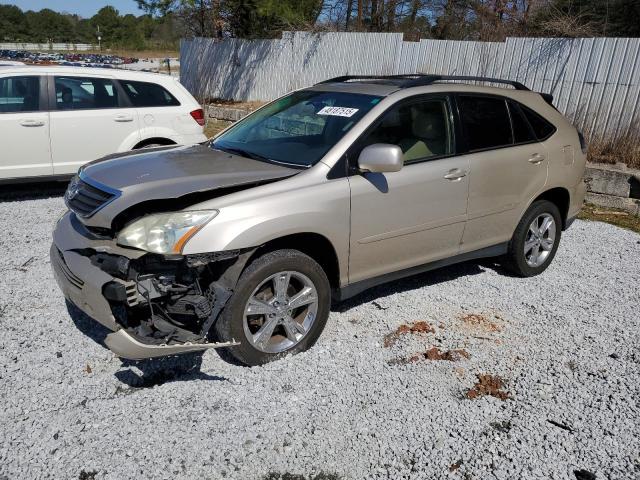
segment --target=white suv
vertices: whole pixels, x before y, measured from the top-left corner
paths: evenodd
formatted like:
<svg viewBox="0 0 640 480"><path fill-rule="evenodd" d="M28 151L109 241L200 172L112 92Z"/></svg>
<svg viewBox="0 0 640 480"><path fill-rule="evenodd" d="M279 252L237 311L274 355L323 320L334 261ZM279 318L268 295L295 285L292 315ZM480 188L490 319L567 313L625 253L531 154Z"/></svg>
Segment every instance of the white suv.
<svg viewBox="0 0 640 480"><path fill-rule="evenodd" d="M0 157L0 180L42 177L67 176L76 172L81 165L109 154L160 145L188 145L205 141L204 128L205 120L204 113L199 104L183 86L171 76L112 69L46 66L10 66L0 69L0 143L2 150Z"/></svg>

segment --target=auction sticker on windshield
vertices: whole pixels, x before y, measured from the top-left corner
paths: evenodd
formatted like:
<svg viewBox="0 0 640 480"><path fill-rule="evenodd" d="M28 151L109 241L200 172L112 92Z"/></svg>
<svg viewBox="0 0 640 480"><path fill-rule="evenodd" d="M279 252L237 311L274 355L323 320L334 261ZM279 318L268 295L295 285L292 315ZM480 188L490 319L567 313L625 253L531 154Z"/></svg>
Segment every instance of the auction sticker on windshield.
<svg viewBox="0 0 640 480"><path fill-rule="evenodd" d="M320 110L317 114L320 115L325 115L346 117L350 117L357 113L359 109L342 107L336 107L326 106Z"/></svg>

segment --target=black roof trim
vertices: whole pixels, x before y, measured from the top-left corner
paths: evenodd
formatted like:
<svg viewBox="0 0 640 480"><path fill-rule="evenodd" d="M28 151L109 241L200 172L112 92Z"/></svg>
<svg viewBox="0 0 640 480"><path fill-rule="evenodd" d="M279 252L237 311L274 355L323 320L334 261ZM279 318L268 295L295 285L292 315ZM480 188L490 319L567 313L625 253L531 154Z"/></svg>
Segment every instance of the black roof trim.
<svg viewBox="0 0 640 480"><path fill-rule="evenodd" d="M386 83L396 85L400 88L406 88L430 85L437 82L444 81L453 81L457 80L468 81L474 81L505 84L513 86L517 90L529 91L530 89L523 84L517 81L487 77L475 76L443 75L417 74L406 74L404 75L376 76L363 75L341 76L329 79L318 83L318 84L337 83L346 83L356 81L365 82L369 80L375 83Z"/></svg>

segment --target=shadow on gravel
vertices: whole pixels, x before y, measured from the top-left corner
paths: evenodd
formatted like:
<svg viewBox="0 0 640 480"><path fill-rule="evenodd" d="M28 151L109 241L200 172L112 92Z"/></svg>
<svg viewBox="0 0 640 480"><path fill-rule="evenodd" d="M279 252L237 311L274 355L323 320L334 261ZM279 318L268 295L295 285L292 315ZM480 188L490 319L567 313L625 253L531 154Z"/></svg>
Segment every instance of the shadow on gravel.
<svg viewBox="0 0 640 480"><path fill-rule="evenodd" d="M107 348L104 344L105 338L111 331L87 315L72 303L66 299L66 307L70 317L79 331L106 349Z"/></svg>
<svg viewBox="0 0 640 480"><path fill-rule="evenodd" d="M123 370L116 372L115 376L120 382L133 388L125 393L132 393L135 389L148 388L161 385L169 382L199 380L226 381L224 377L210 375L200 371L202 363L203 352L192 352L181 355L136 361L121 359ZM87 315L69 301L66 302L68 312L77 329L107 350L104 341L110 331ZM140 371L141 373L136 372L134 368Z"/></svg>
<svg viewBox="0 0 640 480"><path fill-rule="evenodd" d="M367 303L373 302L378 298L387 296L398 293L414 290L439 284L454 280L460 277L475 275L483 273L485 268L490 268L495 270L502 274L502 269L499 270L493 259L479 261L472 261L441 268L428 272L416 275L377 286L363 292L352 298L336 304L332 306L332 310L336 312L343 313L357 306Z"/></svg>
<svg viewBox="0 0 640 480"><path fill-rule="evenodd" d="M0 185L0 202L11 201L18 201L43 199L53 197L59 197L63 196L69 182L69 178L64 180L49 182L39 182L23 183L4 185Z"/></svg>
<svg viewBox="0 0 640 480"><path fill-rule="evenodd" d="M203 352L193 352L177 356L135 361L121 359L122 366L128 368L115 373L115 377L121 382L136 389L149 388L171 382L182 381L202 380L215 381L227 381L225 377L210 375L200 371L202 363ZM139 374L130 367L135 367L143 373Z"/></svg>

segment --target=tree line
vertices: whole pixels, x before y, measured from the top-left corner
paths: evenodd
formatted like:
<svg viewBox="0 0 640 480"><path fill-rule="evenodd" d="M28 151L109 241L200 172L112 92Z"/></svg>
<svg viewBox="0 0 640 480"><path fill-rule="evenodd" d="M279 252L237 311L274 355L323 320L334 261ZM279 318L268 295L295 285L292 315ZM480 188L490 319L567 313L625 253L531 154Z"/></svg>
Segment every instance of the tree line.
<svg viewBox="0 0 640 480"><path fill-rule="evenodd" d="M132 49L136 50L150 48L175 49L182 33L177 27L177 22L173 15L158 17L147 15L136 16L131 14L122 15L112 6L103 7L95 16L86 19L72 13L59 13L49 9L23 12L18 6L1 4L0 9L0 42L67 43L83 43L98 44L98 34L102 39L102 44L107 47Z"/></svg>
<svg viewBox="0 0 640 480"><path fill-rule="evenodd" d="M136 0L141 9L152 15L172 14L181 19L191 35L213 37L269 38L279 36L283 30L398 32L404 33L406 39L434 38L439 39L501 41L510 36L592 37L597 36L627 37L640 36L640 0Z"/></svg>
<svg viewBox="0 0 640 480"><path fill-rule="evenodd" d="M426 38L461 40L501 41L510 36L590 37L597 36L622 37L640 37L640 0L135 0L141 9L141 15L122 15L113 7L104 7L93 17L86 19L73 14L55 12L49 9L24 12L16 6L0 5L0 41L37 42L96 43L99 30L105 46L113 48L176 48L181 37L200 36L218 38L277 38L284 30L402 32L407 40Z"/></svg>

